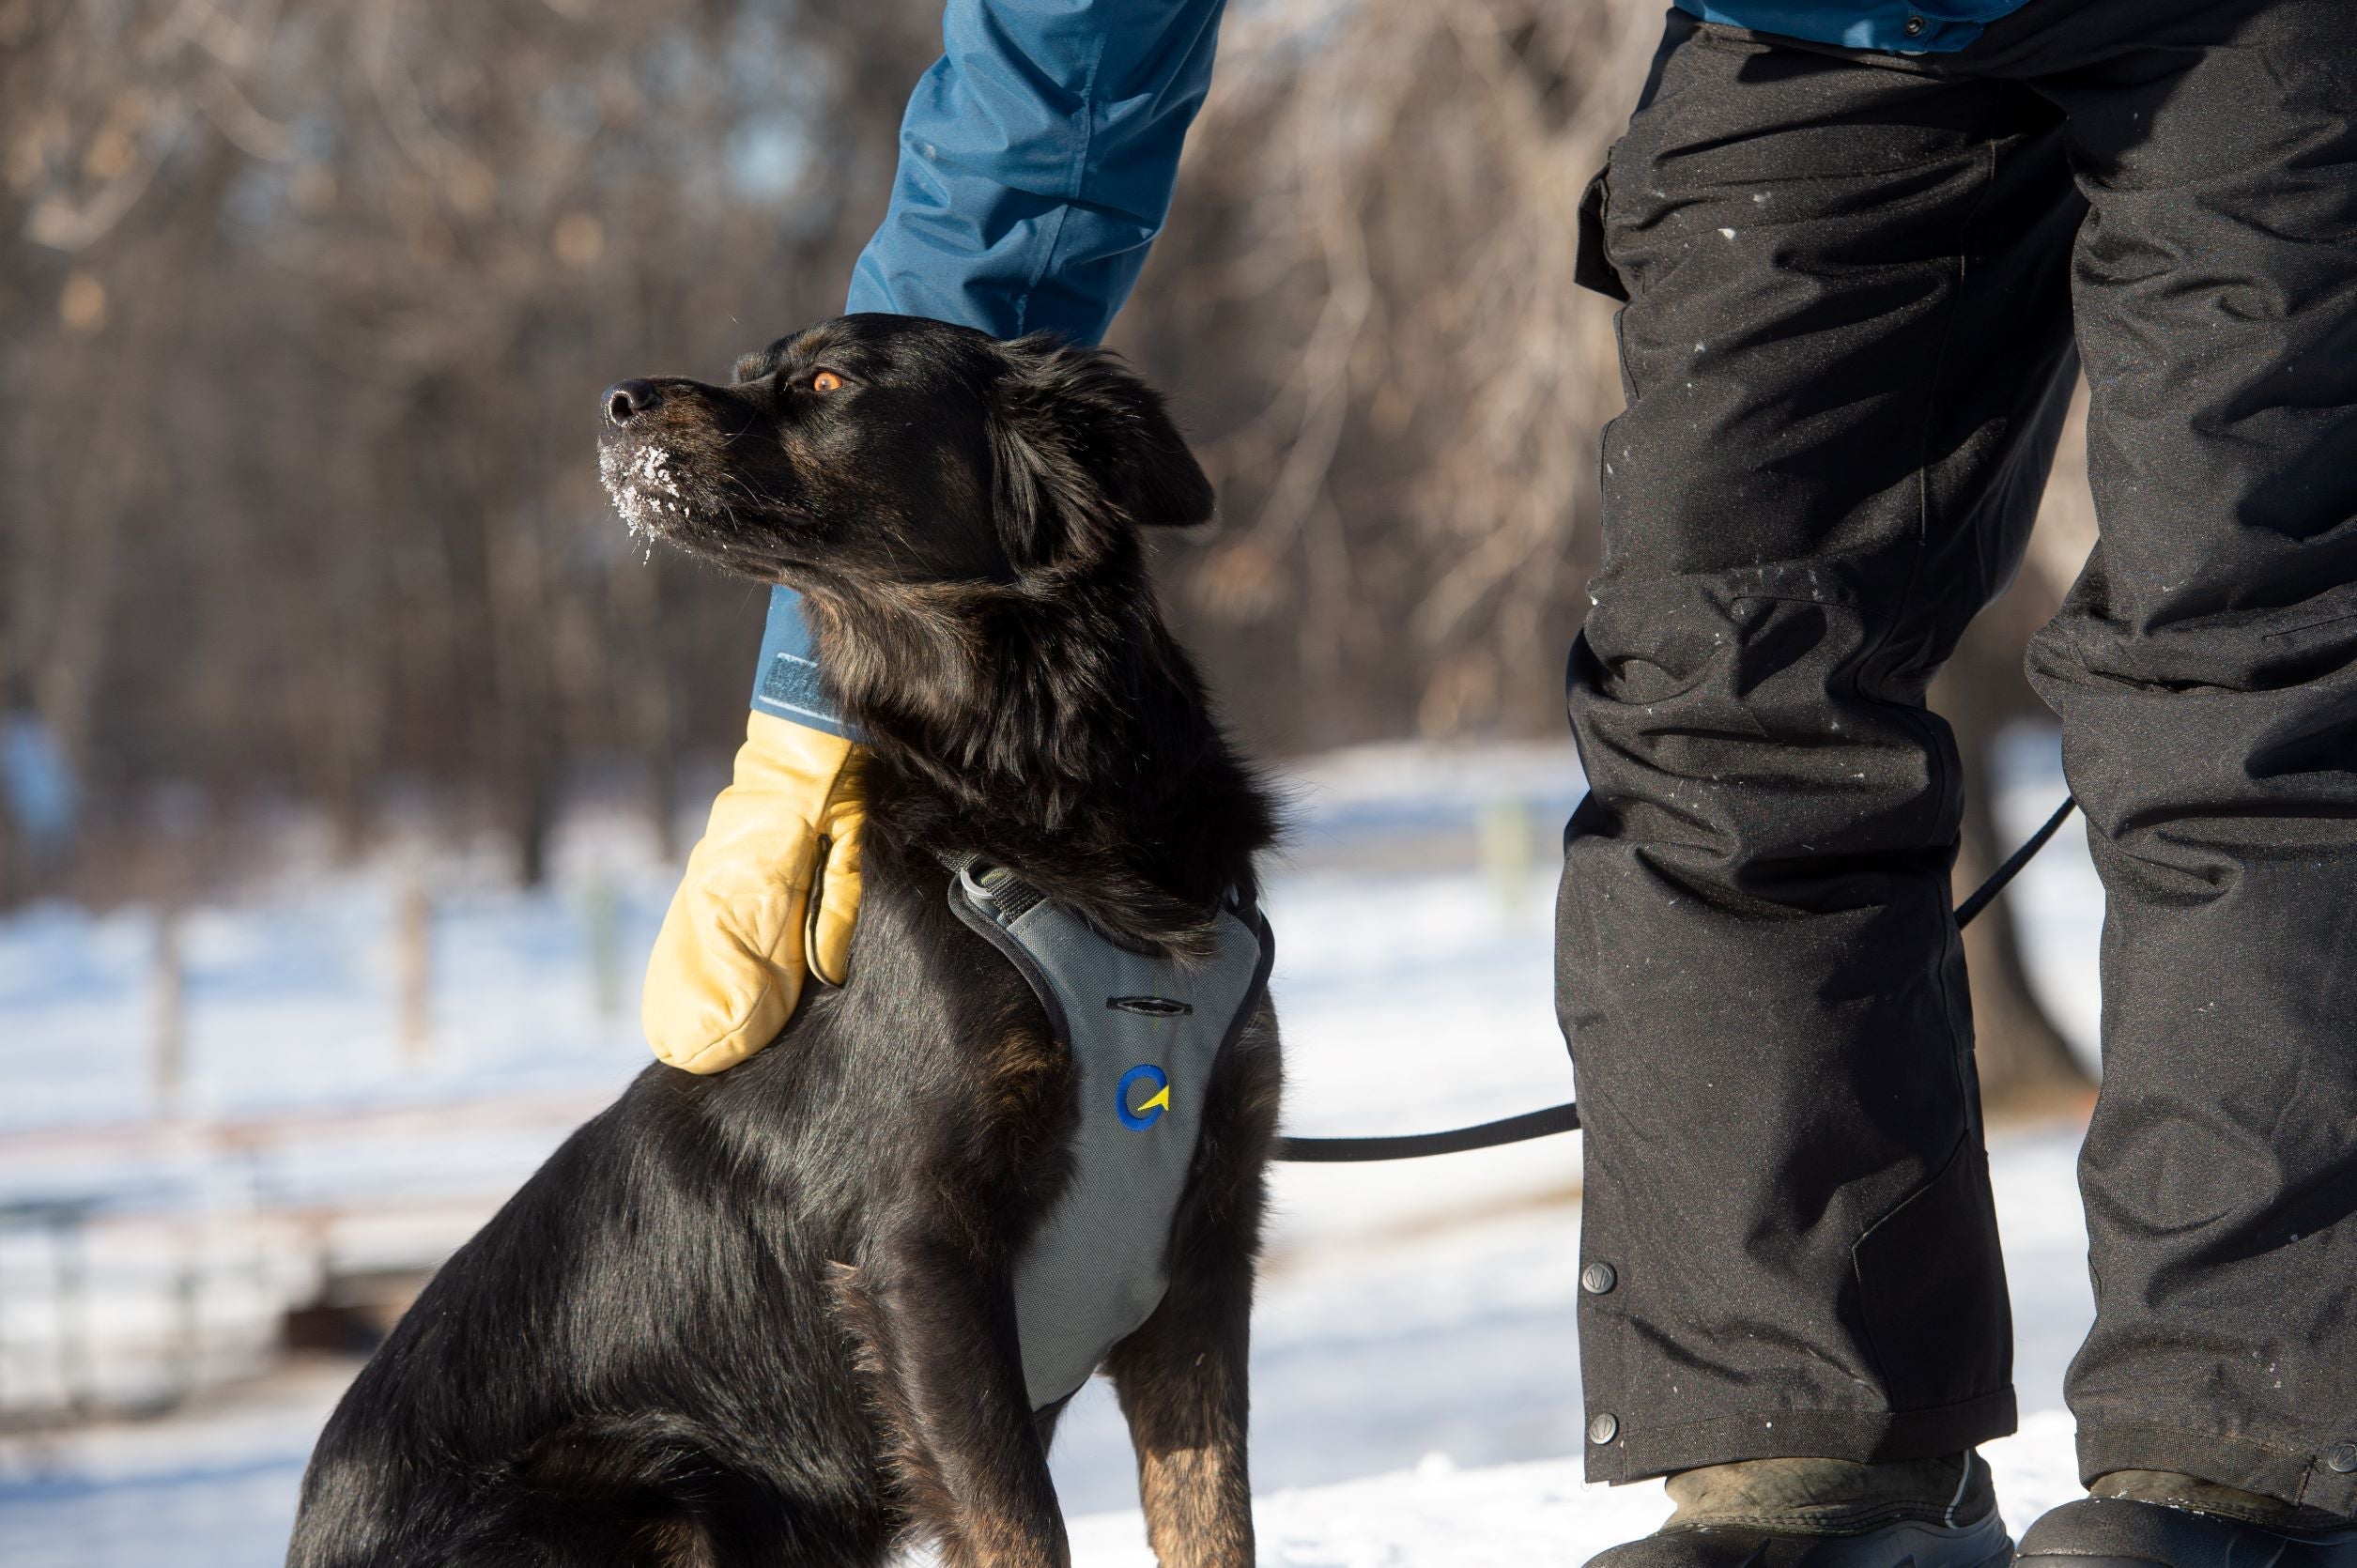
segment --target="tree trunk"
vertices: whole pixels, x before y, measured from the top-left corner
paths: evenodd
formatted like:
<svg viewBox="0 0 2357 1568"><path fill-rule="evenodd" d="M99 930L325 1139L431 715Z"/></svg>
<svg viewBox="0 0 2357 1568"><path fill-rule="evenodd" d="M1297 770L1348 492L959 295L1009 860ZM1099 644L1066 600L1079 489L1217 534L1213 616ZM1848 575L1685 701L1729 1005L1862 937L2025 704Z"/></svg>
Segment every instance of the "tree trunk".
<svg viewBox="0 0 2357 1568"><path fill-rule="evenodd" d="M2053 721L2023 673L2023 654L2029 637L2055 613L2095 541L2097 527L2086 472L2087 387L2076 385L2022 567L2012 586L1970 626L1955 655L1933 687L1933 702L1955 730L1964 766L1965 797L1962 841L1954 881L1959 899L1976 888L2017 847L2000 833L1994 816L1992 752L1996 737L2010 723ZM2009 900L2018 906L2018 893L1994 901L1964 933L1984 1102L2003 1113L2033 1114L2069 1104L2083 1108L2092 1084L2029 990Z"/></svg>
<svg viewBox="0 0 2357 1568"><path fill-rule="evenodd" d="M1984 908L1964 933L1983 1106L1997 1115L2035 1115L2081 1105L2093 1086L2030 988L2009 901L2019 895L2010 890ZM1933 688L1933 703L1955 731L1964 775L1964 805L1960 851L1953 876L1954 897L1961 904L2016 848L1995 820L1993 748L2005 725L2042 712L2021 672L2021 627L1999 606L1974 625Z"/></svg>

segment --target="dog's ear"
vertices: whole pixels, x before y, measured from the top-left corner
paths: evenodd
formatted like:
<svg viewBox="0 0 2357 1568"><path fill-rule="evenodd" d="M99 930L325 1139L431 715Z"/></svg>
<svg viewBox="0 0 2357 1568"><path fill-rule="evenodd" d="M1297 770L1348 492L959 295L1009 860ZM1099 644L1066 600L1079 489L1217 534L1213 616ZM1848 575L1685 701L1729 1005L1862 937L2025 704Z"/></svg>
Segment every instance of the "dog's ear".
<svg viewBox="0 0 2357 1568"><path fill-rule="evenodd" d="M990 409L999 515L1009 551L1020 564L1045 564L1087 543L1091 531L1124 522L1148 527L1197 525L1210 519L1216 500L1212 487L1166 410L1160 396L1109 350L1071 346L1051 333L1035 333L998 346L1006 365L991 394Z"/></svg>

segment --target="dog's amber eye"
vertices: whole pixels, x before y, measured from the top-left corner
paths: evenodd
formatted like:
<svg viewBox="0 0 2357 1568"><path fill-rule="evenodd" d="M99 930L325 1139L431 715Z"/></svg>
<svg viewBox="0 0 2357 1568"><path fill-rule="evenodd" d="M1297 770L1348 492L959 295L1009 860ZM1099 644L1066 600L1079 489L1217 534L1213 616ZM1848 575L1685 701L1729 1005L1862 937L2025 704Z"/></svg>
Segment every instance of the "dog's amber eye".
<svg viewBox="0 0 2357 1568"><path fill-rule="evenodd" d="M820 371L814 375L810 382L811 391L824 394L839 390L842 384L840 378L830 371Z"/></svg>

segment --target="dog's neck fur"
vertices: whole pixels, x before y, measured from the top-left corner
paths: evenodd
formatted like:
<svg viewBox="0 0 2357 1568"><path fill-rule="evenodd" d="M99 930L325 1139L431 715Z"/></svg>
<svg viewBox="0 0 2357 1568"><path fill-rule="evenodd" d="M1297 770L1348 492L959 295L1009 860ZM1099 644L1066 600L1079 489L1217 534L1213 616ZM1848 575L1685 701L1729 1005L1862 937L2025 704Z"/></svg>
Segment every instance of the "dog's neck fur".
<svg viewBox="0 0 2357 1568"><path fill-rule="evenodd" d="M1122 940L1184 954L1208 943L1208 924L1225 896L1257 897L1253 857L1274 835L1271 800L1219 730L1192 662L1168 632L1132 549L1045 580L938 585L879 593L812 585L807 594L822 664L870 758L865 766L871 824L937 856L971 852L991 858Z"/></svg>

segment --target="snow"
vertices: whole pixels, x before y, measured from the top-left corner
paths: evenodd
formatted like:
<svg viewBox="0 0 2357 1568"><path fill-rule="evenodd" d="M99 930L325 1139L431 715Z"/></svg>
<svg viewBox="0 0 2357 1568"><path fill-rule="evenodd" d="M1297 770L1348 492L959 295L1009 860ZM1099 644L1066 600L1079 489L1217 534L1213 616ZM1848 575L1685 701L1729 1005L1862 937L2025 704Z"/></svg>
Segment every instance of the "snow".
<svg viewBox="0 0 2357 1568"><path fill-rule="evenodd" d="M1567 1201L1370 1236L1348 1205L1340 1234L1321 1233L1321 1207L1288 1171L1284 1238L1264 1280L1256 1318L1254 1462L1264 1563L1410 1568L1579 1561L1606 1545L1653 1529L1669 1510L1658 1484L1586 1487L1579 1470L1580 1401L1570 1323L1576 1287L1577 1210ZM274 1380L263 1393L214 1401L172 1421L101 1428L47 1443L0 1448L0 1560L17 1568L143 1568L164 1560L202 1568L273 1562L282 1549L303 1454L349 1368L317 1363ZM2056 1202L2074 1142L2067 1131L1997 1139L1994 1157L2014 1291L2024 1430L1986 1449L2014 1528L2074 1493L2071 1422L2059 1408L2061 1370L2090 1316L2073 1205ZM1068 1417L1055 1453L1056 1479L1082 1568L1150 1563L1130 1479L1131 1453L1108 1392L1093 1383Z"/></svg>
<svg viewBox="0 0 2357 1568"><path fill-rule="evenodd" d="M600 478L631 536L645 541L650 554L661 514L670 514L684 518L690 515L679 484L670 469L670 453L661 446L650 443L626 453L618 443L602 446L599 457Z"/></svg>
<svg viewBox="0 0 2357 1568"><path fill-rule="evenodd" d="M160 1102L147 1067L154 912L27 911L0 925L0 1209L39 1199L86 1203L85 1343L112 1397L162 1396L181 1377L199 1391L158 1420L114 1419L0 1438L0 1562L11 1568L226 1568L278 1560L304 1454L353 1363L326 1358L265 1366L279 1311L316 1291L323 1270L430 1263L644 1061L625 1005L675 872L650 855L611 852L561 854L557 886L527 896L467 876L435 904L433 1037L422 1053L401 1043L389 934L401 877L383 868L295 878L251 901L189 911L180 923L190 1004L182 1089ZM1585 1487L1575 1338L1579 1140L1571 1136L1438 1161L1280 1170L1276 1225L1255 1318L1255 1468L1264 1562L1333 1567L1570 1562L1654 1527L1668 1509L1658 1486ZM1269 895L1288 1060L1287 1130L1305 1134L1426 1130L1558 1102L1573 1090L1549 1000L1552 836L1579 790L1576 761L1559 746L1450 750L1380 746L1319 760L1290 776L1297 829ZM2060 1377L2092 1313L2072 1175L2074 1129L2000 1133L1992 1153L2014 1299L2023 1432L1987 1450L2015 1527L2076 1487ZM2040 987L2072 1035L2090 1042L2100 896L2073 825L2010 892ZM1053 1462L1081 1565L1147 1563L1127 1442L1108 1391L1092 1384L1069 1413ZM56 1257L40 1227L0 1223L0 1415L57 1397ZM2000 815L2023 834L2060 797L2051 742L2031 738L2009 753Z"/></svg>

